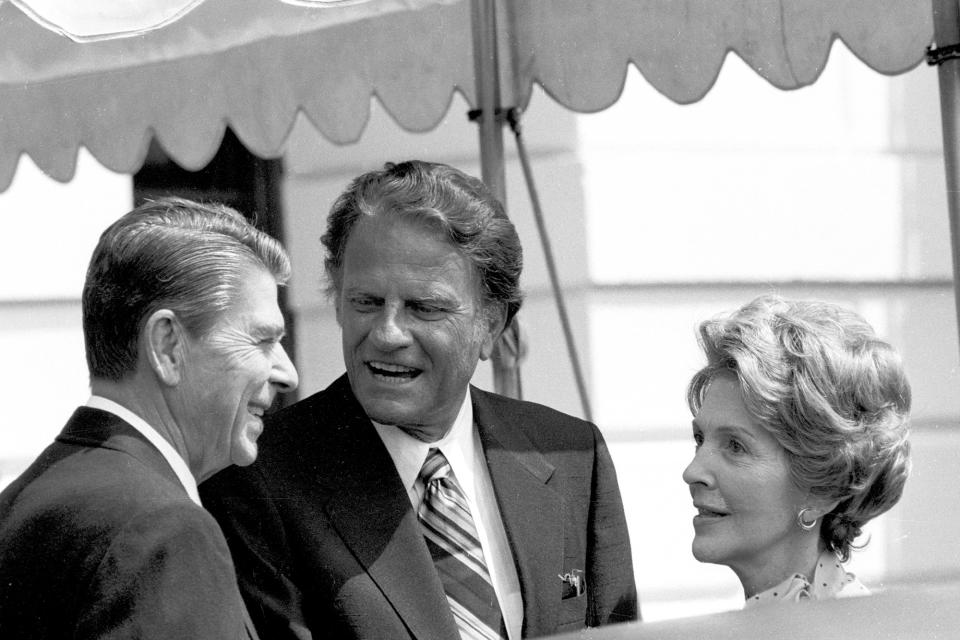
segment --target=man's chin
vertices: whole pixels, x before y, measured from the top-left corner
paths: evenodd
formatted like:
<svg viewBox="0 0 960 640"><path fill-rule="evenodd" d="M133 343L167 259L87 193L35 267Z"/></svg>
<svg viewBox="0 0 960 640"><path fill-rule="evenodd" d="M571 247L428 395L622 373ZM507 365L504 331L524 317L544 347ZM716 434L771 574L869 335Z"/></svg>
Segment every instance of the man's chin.
<svg viewBox="0 0 960 640"><path fill-rule="evenodd" d="M395 426L414 438L423 442L430 443L440 440L445 434L447 430L434 426L412 425L395 425Z"/></svg>
<svg viewBox="0 0 960 640"><path fill-rule="evenodd" d="M423 413L412 411L405 407L399 407L391 403L373 402L362 404L366 414L372 421L384 425L398 428L414 438L426 442L433 442L440 439L446 431L439 426L423 424Z"/></svg>
<svg viewBox="0 0 960 640"><path fill-rule="evenodd" d="M408 435L423 442L431 443L440 440L446 433L449 429L442 426L434 425L427 425L414 423L408 420L402 420L380 419L370 416L373 421L386 426L394 427L404 432Z"/></svg>
<svg viewBox="0 0 960 640"><path fill-rule="evenodd" d="M413 422L417 413L408 401L402 398L394 399L387 399L379 395L361 393L357 393L357 398L368 417L372 420L381 424L395 426L399 426Z"/></svg>
<svg viewBox="0 0 960 640"><path fill-rule="evenodd" d="M232 459L232 463L237 466L243 467L251 465L256 459L258 455L258 445L254 442L248 442L243 445L236 447L233 452Z"/></svg>

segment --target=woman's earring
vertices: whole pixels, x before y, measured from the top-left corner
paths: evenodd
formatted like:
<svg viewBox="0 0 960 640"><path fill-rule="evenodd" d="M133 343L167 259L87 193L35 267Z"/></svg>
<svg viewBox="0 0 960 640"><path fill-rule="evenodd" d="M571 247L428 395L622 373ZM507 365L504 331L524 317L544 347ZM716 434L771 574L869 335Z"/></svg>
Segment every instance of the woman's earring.
<svg viewBox="0 0 960 640"><path fill-rule="evenodd" d="M797 524L802 530L807 531L811 531L816 525L818 518L814 517L812 520L808 521L804 517L807 512L813 510L809 508L802 508L797 515Z"/></svg>

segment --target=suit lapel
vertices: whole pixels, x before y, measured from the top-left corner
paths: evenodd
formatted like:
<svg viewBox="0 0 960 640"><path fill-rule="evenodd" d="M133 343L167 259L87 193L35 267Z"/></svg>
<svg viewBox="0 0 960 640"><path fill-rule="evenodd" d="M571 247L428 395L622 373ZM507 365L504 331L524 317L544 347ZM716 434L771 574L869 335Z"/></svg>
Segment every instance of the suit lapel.
<svg viewBox="0 0 960 640"><path fill-rule="evenodd" d="M414 637L422 639L446 639L458 637L458 631L449 610L444 592L423 538L419 523L390 456L369 420L362 413L348 417L341 425L342 465L335 475L337 485L330 490L326 511L342 539L397 612Z"/></svg>
<svg viewBox="0 0 960 640"><path fill-rule="evenodd" d="M513 423L510 416L498 413L482 392L472 388L474 414L504 525L518 573L524 606L524 636L541 634L555 629L561 583L557 576L558 568L563 566L563 499L549 484L555 469Z"/></svg>

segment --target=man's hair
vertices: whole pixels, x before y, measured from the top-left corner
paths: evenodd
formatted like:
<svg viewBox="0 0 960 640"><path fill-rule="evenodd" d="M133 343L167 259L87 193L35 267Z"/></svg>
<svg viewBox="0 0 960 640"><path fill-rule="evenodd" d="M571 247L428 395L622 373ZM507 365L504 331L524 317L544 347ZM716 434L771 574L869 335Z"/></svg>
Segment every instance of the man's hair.
<svg viewBox="0 0 960 640"><path fill-rule="evenodd" d="M794 485L817 496L840 504L824 517L820 535L825 545L846 561L852 544L866 522L890 509L901 497L910 468L908 433L911 390L899 356L889 344L879 339L862 316L836 305L817 301L791 301L771 294L757 298L731 314L702 322L698 340L707 357L707 365L693 376L686 395L692 412L698 414L711 380L724 373L733 373L738 379L743 401L751 416L785 448Z"/></svg>
<svg viewBox="0 0 960 640"><path fill-rule="evenodd" d="M354 225L364 216L382 216L415 221L434 227L455 245L474 266L479 277L484 303L503 305L507 325L520 308L522 301L519 279L522 268L522 249L515 227L506 215L501 204L481 181L445 164L412 160L395 164L387 163L382 170L371 171L356 178L333 204L328 218L326 233L320 238L326 250L325 267L332 294L338 293L342 282L342 270L345 248Z"/></svg>
<svg viewBox="0 0 960 640"><path fill-rule="evenodd" d="M139 336L147 317L159 309L171 309L192 337L201 337L212 328L221 314L233 305L244 280L252 269L262 269L270 273L280 286L290 277L290 260L279 242L254 227L232 208L218 204L203 204L180 198L164 198L147 202L124 215L103 232L91 258L82 295L83 327L88 368L91 377L118 381L136 368Z"/></svg>

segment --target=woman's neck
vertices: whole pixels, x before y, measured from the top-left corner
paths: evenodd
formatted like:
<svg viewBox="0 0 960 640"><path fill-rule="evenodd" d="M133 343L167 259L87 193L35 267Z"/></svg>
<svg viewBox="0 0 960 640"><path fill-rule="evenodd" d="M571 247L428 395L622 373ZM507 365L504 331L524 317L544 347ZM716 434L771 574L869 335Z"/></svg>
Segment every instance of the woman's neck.
<svg viewBox="0 0 960 640"><path fill-rule="evenodd" d="M822 551L819 536L811 536L810 541L792 548L791 552L780 557L757 557L751 562L743 566L731 567L739 578L744 591L745 600L771 588L796 574L802 575L809 580L813 579L818 559Z"/></svg>

